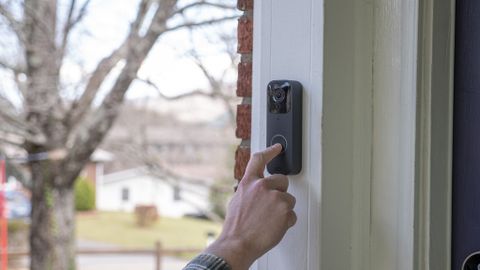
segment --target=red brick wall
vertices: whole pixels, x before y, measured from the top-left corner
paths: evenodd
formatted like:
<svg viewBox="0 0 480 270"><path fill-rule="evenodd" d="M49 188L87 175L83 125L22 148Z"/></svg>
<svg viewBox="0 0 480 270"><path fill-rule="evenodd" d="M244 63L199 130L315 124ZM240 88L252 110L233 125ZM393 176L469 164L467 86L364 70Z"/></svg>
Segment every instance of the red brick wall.
<svg viewBox="0 0 480 270"><path fill-rule="evenodd" d="M238 67L237 96L242 97L243 98L242 103L237 106L237 123L236 136L243 140L237 148L235 155L235 166L234 173L235 179L240 180L243 175L250 156L250 144L251 122L251 107L252 85L252 61L253 39L253 0L238 0L237 5L238 9L244 12L238 21L238 52L241 56L241 61Z"/></svg>

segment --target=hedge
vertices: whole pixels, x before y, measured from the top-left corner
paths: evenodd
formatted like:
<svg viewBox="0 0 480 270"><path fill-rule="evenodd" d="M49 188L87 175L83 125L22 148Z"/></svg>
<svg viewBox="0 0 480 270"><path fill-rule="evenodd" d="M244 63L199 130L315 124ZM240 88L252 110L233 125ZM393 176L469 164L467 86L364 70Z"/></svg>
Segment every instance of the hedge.
<svg viewBox="0 0 480 270"><path fill-rule="evenodd" d="M80 178L76 179L75 186L75 209L78 211L89 211L95 209L95 187L92 182L85 178Z"/></svg>

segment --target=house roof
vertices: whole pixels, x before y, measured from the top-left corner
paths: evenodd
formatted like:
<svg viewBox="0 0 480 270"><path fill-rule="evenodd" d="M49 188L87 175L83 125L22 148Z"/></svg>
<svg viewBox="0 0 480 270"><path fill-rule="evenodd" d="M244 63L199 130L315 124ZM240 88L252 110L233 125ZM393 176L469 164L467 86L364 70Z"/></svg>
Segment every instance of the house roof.
<svg viewBox="0 0 480 270"><path fill-rule="evenodd" d="M183 183L194 185L210 186L212 182L210 179L192 179L186 178L176 179L172 179L172 177L162 177L153 173L145 166L139 167L125 170L112 173L104 175L103 182L106 183L111 183L123 181L128 181L134 178L147 176L160 181L175 180L180 181Z"/></svg>
<svg viewBox="0 0 480 270"><path fill-rule="evenodd" d="M91 155L90 160L93 162L108 162L114 160L114 155L111 153L107 151L100 149L98 149L94 151L95 152Z"/></svg>
<svg viewBox="0 0 480 270"><path fill-rule="evenodd" d="M23 163L27 162L31 158L50 159L63 158L65 155L65 150L63 149L54 150L49 152L44 152L36 154L30 155L23 149L12 147L8 145L1 145L3 153L0 152L0 154L5 154L9 159L15 160L19 163ZM96 149L90 157L90 161L100 163L114 161L114 156L111 152L101 149Z"/></svg>

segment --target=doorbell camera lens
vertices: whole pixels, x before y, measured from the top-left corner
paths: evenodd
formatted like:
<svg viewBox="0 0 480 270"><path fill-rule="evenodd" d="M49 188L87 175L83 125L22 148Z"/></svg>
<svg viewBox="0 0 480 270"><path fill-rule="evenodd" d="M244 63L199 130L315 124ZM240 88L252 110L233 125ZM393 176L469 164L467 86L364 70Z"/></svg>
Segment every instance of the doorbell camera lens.
<svg viewBox="0 0 480 270"><path fill-rule="evenodd" d="M276 114L283 114L288 113L290 109L291 101L290 95L291 86L289 82L285 82L283 83L272 83L268 85L268 98L269 112Z"/></svg>
<svg viewBox="0 0 480 270"><path fill-rule="evenodd" d="M284 101L286 96L285 90L281 88L277 88L275 89L274 90L273 99L276 103L280 103Z"/></svg>

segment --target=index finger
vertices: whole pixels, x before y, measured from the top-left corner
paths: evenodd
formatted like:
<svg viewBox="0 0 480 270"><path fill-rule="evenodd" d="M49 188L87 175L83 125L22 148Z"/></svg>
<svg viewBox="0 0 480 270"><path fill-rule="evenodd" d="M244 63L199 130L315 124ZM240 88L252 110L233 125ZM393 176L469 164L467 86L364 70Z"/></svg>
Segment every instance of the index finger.
<svg viewBox="0 0 480 270"><path fill-rule="evenodd" d="M282 146L278 143L267 148L260 152L254 153L251 158L248 164L246 169L244 178L251 179L251 178L256 179L265 177L263 173L266 165L282 151Z"/></svg>

